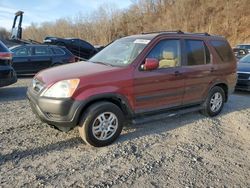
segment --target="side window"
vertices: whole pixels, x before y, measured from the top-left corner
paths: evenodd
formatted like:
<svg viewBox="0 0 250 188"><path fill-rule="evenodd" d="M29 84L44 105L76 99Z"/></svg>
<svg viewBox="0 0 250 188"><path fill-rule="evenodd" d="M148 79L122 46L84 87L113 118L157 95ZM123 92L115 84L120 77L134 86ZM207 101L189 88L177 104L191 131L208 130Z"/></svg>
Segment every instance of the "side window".
<svg viewBox="0 0 250 188"><path fill-rule="evenodd" d="M180 66L181 64L181 49L180 40L163 40L157 44L149 54L147 58L154 58L158 60L159 62L159 68L166 68Z"/></svg>
<svg viewBox="0 0 250 188"><path fill-rule="evenodd" d="M53 48L52 47L54 54L59 55L64 55L65 53L63 50L57 47Z"/></svg>
<svg viewBox="0 0 250 188"><path fill-rule="evenodd" d="M229 62L233 60L234 60L234 58L233 54L229 45L226 41L217 41L213 40L215 41L211 41L212 46L214 47L217 53L223 62Z"/></svg>
<svg viewBox="0 0 250 188"><path fill-rule="evenodd" d="M202 65L210 63L210 54L208 49L204 43L203 41L199 40L185 40L185 47L187 59L187 65L190 66L198 65Z"/></svg>
<svg viewBox="0 0 250 188"><path fill-rule="evenodd" d="M51 51L48 47L38 46L34 48L34 55L39 56L43 56L50 55L53 53Z"/></svg>
<svg viewBox="0 0 250 188"><path fill-rule="evenodd" d="M14 49L13 51L14 53L14 56L19 57L30 56L31 54L30 48L25 47L23 48Z"/></svg>

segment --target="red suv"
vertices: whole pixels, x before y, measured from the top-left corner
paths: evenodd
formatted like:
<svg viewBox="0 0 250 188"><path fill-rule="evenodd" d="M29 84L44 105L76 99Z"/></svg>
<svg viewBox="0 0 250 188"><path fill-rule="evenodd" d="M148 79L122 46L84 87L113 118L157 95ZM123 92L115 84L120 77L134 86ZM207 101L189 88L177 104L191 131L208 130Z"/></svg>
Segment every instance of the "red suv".
<svg viewBox="0 0 250 188"><path fill-rule="evenodd" d="M93 57L88 61L71 64L45 70L37 74L33 80L33 86L29 88L27 94L33 110L43 121L55 126L60 130L67 131L78 125L80 134L86 143L95 146L104 146L113 142L120 134L125 121L132 120L136 123L141 123L179 114L199 110L207 116L214 116L220 113L229 95L234 89L236 82L236 60L229 44L225 38L209 34L185 33L179 31L171 32L151 33L126 37L116 40Z"/></svg>

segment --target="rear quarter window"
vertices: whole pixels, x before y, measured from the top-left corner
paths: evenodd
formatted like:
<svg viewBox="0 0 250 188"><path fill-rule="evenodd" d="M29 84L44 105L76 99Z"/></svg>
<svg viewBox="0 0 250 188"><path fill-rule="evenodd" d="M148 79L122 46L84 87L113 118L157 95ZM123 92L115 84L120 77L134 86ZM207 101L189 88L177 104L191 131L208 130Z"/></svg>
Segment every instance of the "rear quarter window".
<svg viewBox="0 0 250 188"><path fill-rule="evenodd" d="M211 43L214 48L222 61L223 62L230 62L234 60L234 56L231 49L230 44L229 46L228 42L224 41L218 41L214 40L212 41L211 42Z"/></svg>

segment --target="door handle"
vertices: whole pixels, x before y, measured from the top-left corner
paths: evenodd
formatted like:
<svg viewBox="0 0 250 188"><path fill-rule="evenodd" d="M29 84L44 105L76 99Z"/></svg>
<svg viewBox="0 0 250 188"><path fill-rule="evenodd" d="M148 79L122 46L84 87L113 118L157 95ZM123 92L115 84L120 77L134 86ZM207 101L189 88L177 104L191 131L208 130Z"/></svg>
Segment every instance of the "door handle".
<svg viewBox="0 0 250 188"><path fill-rule="evenodd" d="M175 76L178 76L182 74L178 71L175 71L174 75L175 73Z"/></svg>
<svg viewBox="0 0 250 188"><path fill-rule="evenodd" d="M212 67L210 70L210 72L215 72L215 68Z"/></svg>

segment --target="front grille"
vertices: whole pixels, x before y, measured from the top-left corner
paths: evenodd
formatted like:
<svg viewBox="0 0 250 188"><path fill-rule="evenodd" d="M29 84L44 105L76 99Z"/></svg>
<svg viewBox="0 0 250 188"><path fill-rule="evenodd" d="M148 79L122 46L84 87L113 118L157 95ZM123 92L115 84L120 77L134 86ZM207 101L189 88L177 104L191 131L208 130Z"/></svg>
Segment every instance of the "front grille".
<svg viewBox="0 0 250 188"><path fill-rule="evenodd" d="M250 73L238 73L238 79L249 79L250 75Z"/></svg>
<svg viewBox="0 0 250 188"><path fill-rule="evenodd" d="M44 84L40 81L36 79L33 79L32 83L32 87L34 91L36 91L38 93L42 91L44 87Z"/></svg>

